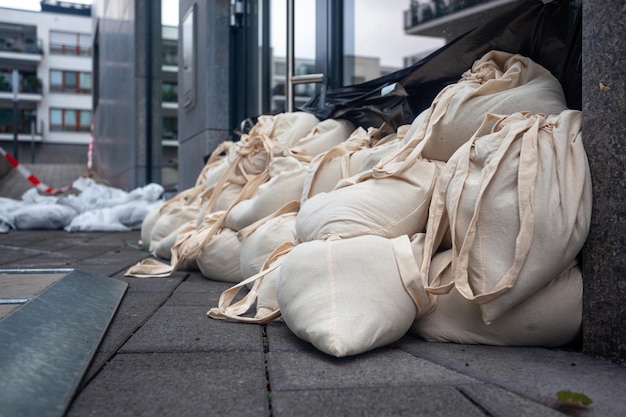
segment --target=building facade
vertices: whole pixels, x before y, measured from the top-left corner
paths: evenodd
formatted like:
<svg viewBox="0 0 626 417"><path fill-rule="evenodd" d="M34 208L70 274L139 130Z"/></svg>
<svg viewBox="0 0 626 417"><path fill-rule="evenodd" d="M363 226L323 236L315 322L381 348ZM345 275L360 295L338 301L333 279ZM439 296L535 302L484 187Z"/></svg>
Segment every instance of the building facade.
<svg viewBox="0 0 626 417"><path fill-rule="evenodd" d="M86 161L88 144L91 139L90 129L92 118L92 23L90 7L69 5L47 9L42 1L42 12L0 8L0 144L7 152L17 153L18 158L25 161L55 163ZM13 70L18 72L18 92L15 100L13 93ZM17 121L13 117L14 106L18 111ZM17 124L17 143L14 133Z"/></svg>

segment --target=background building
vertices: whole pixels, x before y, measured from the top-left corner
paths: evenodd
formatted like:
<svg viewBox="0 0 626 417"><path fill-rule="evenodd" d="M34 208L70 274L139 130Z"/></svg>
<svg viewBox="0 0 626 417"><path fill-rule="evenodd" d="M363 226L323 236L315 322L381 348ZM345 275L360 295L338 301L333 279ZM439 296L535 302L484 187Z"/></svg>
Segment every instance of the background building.
<svg viewBox="0 0 626 417"><path fill-rule="evenodd" d="M61 3L54 6L42 1L42 12L0 8L0 145L11 153L13 149L13 113L12 70L19 71L18 116L18 156L21 160L51 163L71 161L86 161L92 115L92 23L90 6Z"/></svg>

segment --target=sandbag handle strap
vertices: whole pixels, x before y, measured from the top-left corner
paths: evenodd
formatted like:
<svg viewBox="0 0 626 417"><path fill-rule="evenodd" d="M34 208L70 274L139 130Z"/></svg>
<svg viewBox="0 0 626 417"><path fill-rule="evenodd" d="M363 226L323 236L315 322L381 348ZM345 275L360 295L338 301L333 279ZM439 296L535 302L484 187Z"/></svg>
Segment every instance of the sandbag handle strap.
<svg viewBox="0 0 626 417"><path fill-rule="evenodd" d="M262 316L253 318L241 317L241 315L246 313L255 302L258 296L258 291L264 277L269 273L281 266L283 262L281 258L292 250L295 244L288 242L280 245L270 254L264 263L262 270L258 273L224 291L220 296L217 307L210 309L207 315L212 318L219 319L228 319L251 323L266 323L280 316L280 309ZM249 292L238 302L231 304L233 299L243 287L253 282L253 285Z"/></svg>
<svg viewBox="0 0 626 417"><path fill-rule="evenodd" d="M415 304L418 317L428 313L432 308L434 304L434 299L426 292L425 288L424 281L420 275L418 266L417 266L408 235L402 235L398 237L391 239L392 246L396 262L403 286Z"/></svg>
<svg viewBox="0 0 626 417"><path fill-rule="evenodd" d="M524 118L507 126L508 131L504 140L494 155L494 161L482 183L476 201L473 215L458 253L453 256L452 265L456 288L467 299L481 304L493 300L513 286L524 264L530 249L534 232L534 194L533 189L537 175L537 144L539 127L542 117L533 117L527 113L523 113ZM490 290L482 294L475 295L469 283L469 275L468 271L469 253L476 235L478 219L485 191L492 180L510 146L517 140L521 140L521 146L518 176L518 193L520 229L516 238L514 258L511 266L495 286ZM468 152L466 162L461 168L464 184L469 172L469 164L470 154ZM460 198L456 197L454 211L452 217L452 231L457 218ZM499 123L507 117L500 116ZM472 144L477 139L476 134L472 139ZM499 124L494 126L494 130L499 128ZM463 187L459 188L459 197Z"/></svg>

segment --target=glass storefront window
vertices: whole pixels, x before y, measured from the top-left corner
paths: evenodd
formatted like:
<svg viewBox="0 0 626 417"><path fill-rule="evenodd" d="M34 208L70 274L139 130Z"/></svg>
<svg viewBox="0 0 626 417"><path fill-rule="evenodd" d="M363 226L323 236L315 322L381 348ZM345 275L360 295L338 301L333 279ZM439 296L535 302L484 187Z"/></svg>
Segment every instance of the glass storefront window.
<svg viewBox="0 0 626 417"><path fill-rule="evenodd" d="M344 13L347 18L352 17L353 28L346 24L346 29L354 32L344 34L344 85L348 85L368 81L398 70L407 66L414 62L416 57L423 57L444 45L445 41L442 37L419 36L405 33L402 19L405 11L410 7L411 0L386 0L382 2L375 0L360 0L346 3ZM426 0L421 3L430 3Z"/></svg>
<svg viewBox="0 0 626 417"><path fill-rule="evenodd" d="M271 49L273 53L272 78L271 87L272 91L271 112L285 111L285 89L287 73L287 16L286 1L270 1L270 9ZM315 72L315 50L316 0L299 0L294 2L294 75L310 74ZM294 86L294 99L295 107L304 103L315 94L315 84Z"/></svg>

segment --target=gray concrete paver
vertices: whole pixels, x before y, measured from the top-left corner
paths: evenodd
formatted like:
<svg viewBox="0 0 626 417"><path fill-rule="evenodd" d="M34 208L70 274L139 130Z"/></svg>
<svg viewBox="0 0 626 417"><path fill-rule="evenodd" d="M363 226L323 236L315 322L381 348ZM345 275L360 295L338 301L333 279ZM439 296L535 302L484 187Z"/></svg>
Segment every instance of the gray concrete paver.
<svg viewBox="0 0 626 417"><path fill-rule="evenodd" d="M263 351L261 327L257 325L234 323L212 319L206 316L207 308L203 306L162 306L130 339L120 350L120 352L164 352L225 351Z"/></svg>
<svg viewBox="0 0 626 417"><path fill-rule="evenodd" d="M356 416L369 417L392 416L431 417L448 417L461 415L467 417L484 417L486 416L456 389L450 386L394 386L392 387L377 387L334 389L284 391L272 393L272 408L274 417L341 416Z"/></svg>
<svg viewBox="0 0 626 417"><path fill-rule="evenodd" d="M284 322L275 322L277 321L267 324L266 329L270 351L274 352L283 351L302 351L319 352L313 345L297 337L287 326Z"/></svg>
<svg viewBox="0 0 626 417"><path fill-rule="evenodd" d="M84 379L86 381L90 380L132 335L138 329L147 321L150 317L167 299L171 292L158 292L154 291L148 292L127 291L105 336L90 366Z"/></svg>
<svg viewBox="0 0 626 417"><path fill-rule="evenodd" d="M395 349L383 348L368 353L344 358L335 358L320 352L300 351L281 351L269 353L269 372L272 391L316 389L333 389L412 385L432 385L477 383L477 380L407 353Z"/></svg>
<svg viewBox="0 0 626 417"><path fill-rule="evenodd" d="M518 395L535 400L547 406L553 405L556 399L556 393L562 390L584 393L595 402L585 410L585 417L625 415L626 407L626 367L601 359L574 352L556 349L509 347L498 347L479 345L465 345L427 342L407 337L397 344L401 349L451 369L500 387Z"/></svg>
<svg viewBox="0 0 626 417"><path fill-rule="evenodd" d="M75 399L67 417L101 416L131 417L144 416L148 417L163 416L190 417L209 416L267 416L267 406L262 352L231 352L185 353L145 353L116 355Z"/></svg>
<svg viewBox="0 0 626 417"><path fill-rule="evenodd" d="M167 306L201 306L205 309L205 313L211 308L216 307L221 293L235 284L231 283L212 281L205 278L198 272L190 272L189 277L180 285L176 289L167 302Z"/></svg>
<svg viewBox="0 0 626 417"><path fill-rule="evenodd" d="M563 414L554 409L540 404L512 393L502 388L488 384L473 384L471 385L465 385L459 388L460 392L465 395L477 404L491 416L496 417L563 417Z"/></svg>

